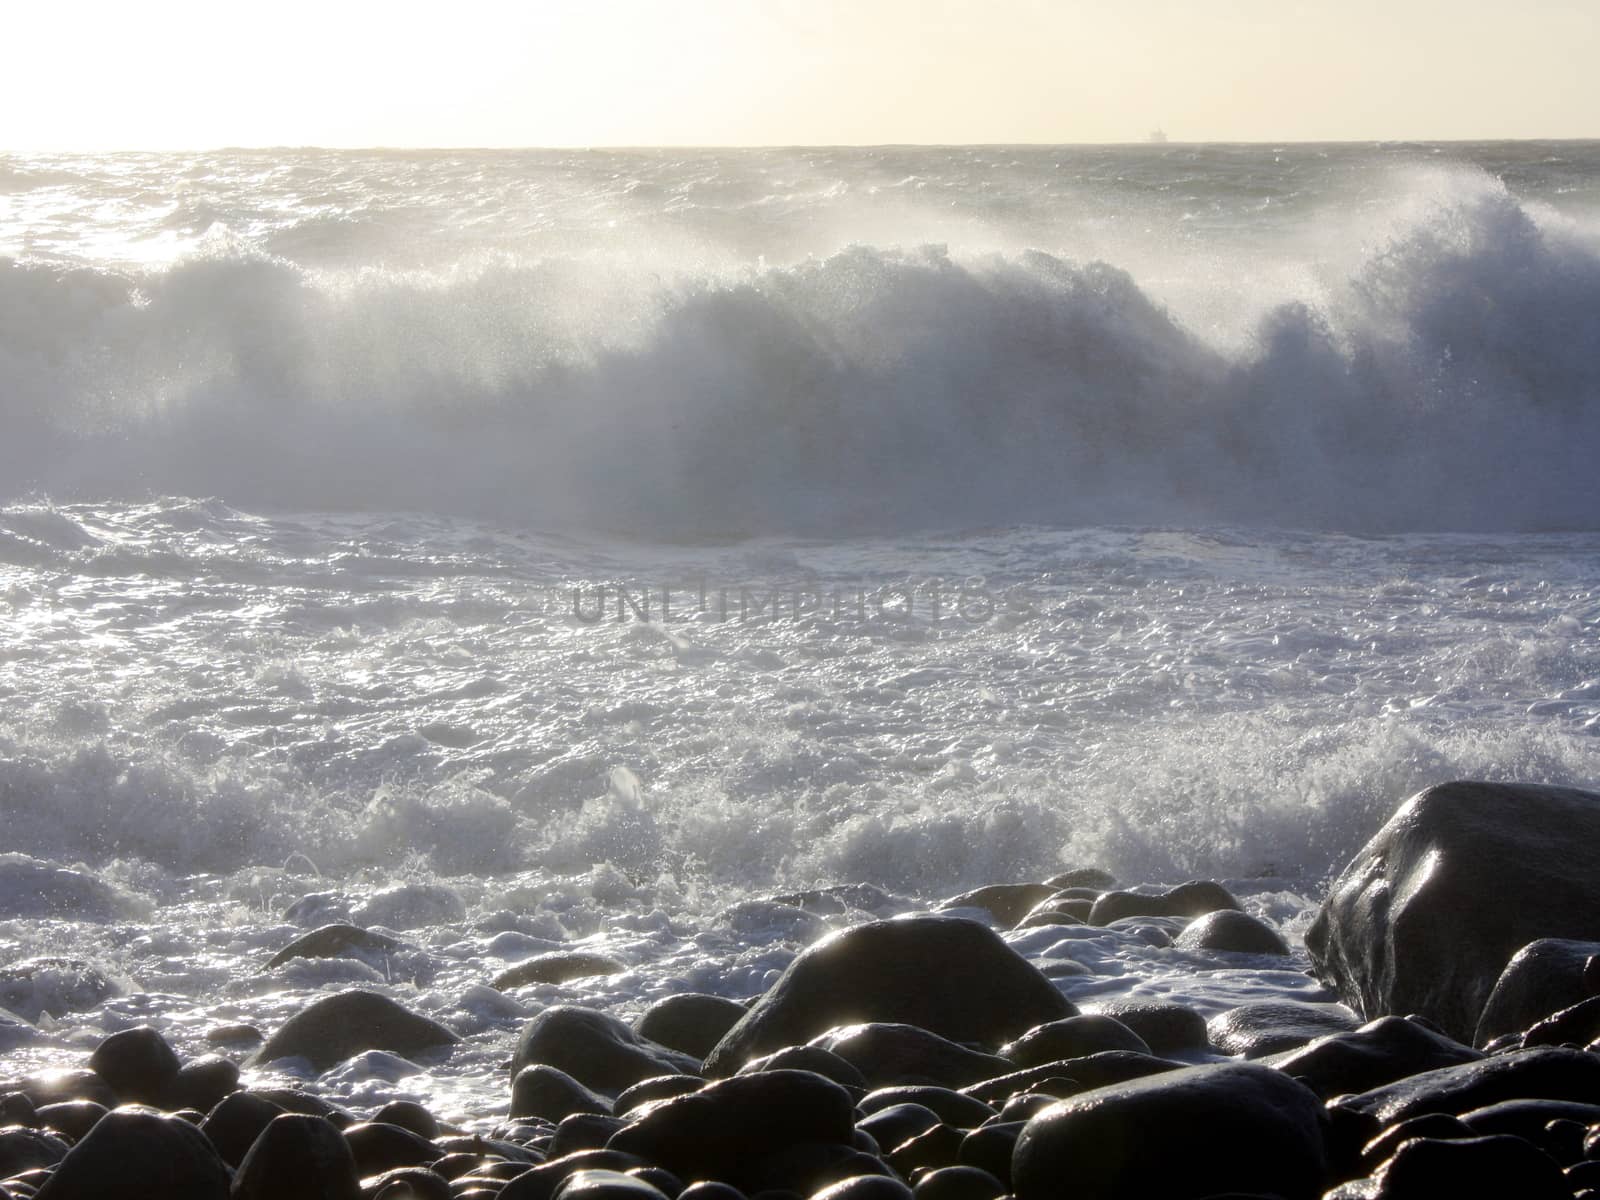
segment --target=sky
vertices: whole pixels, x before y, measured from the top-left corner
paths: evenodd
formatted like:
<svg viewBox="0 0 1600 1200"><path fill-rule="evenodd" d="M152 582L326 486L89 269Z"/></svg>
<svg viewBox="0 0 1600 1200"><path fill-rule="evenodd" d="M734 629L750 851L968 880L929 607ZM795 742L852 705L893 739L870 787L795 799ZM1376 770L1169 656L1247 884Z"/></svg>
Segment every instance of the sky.
<svg viewBox="0 0 1600 1200"><path fill-rule="evenodd" d="M194 0L12 0L0 22L6 48L0 79L0 150L192 149L263 145L430 146L745 145L1138 141L1159 127L1176 140L1322 140L1600 137L1600 2L1592 0L733 0L275 0L267 5Z"/></svg>

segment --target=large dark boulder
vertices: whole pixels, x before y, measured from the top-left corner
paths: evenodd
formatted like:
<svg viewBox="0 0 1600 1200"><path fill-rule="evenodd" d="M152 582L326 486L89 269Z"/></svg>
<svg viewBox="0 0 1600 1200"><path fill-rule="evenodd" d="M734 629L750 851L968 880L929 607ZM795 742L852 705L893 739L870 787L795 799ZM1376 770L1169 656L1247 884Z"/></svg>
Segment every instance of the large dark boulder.
<svg viewBox="0 0 1600 1200"><path fill-rule="evenodd" d="M717 1179L743 1187L760 1180L767 1159L781 1152L816 1144L848 1147L853 1135L853 1100L847 1090L813 1072L780 1070L736 1076L710 1084L696 1093L663 1102L612 1136L606 1148L656 1163L686 1180Z"/></svg>
<svg viewBox="0 0 1600 1200"><path fill-rule="evenodd" d="M1398 1017L1383 1017L1350 1031L1323 1036L1273 1061L1273 1065L1328 1098L1367 1091L1420 1073L1481 1060L1482 1054L1415 1021Z"/></svg>
<svg viewBox="0 0 1600 1200"><path fill-rule="evenodd" d="M101 1041L88 1060L88 1066L105 1080L122 1102L160 1105L178 1076L182 1063L159 1031L146 1025L118 1031Z"/></svg>
<svg viewBox="0 0 1600 1200"><path fill-rule="evenodd" d="M1322 1101L1307 1088L1279 1072L1260 1065L1227 1063L1186 1069L1098 1089L1058 1102L1030 1120L1016 1143L1011 1165L1011 1181L1018 1200L1189 1200L1225 1193L1264 1193L1290 1200L1312 1200L1323 1192L1326 1174Z"/></svg>
<svg viewBox="0 0 1600 1200"><path fill-rule="evenodd" d="M913 1026L880 1021L836 1028L812 1040L810 1046L828 1050L859 1071L868 1087L882 1087L911 1082L958 1088L1012 1069L1012 1064L1005 1059L975 1051Z"/></svg>
<svg viewBox="0 0 1600 1200"><path fill-rule="evenodd" d="M1600 942L1545 938L1524 945L1507 963L1488 996L1477 1025L1475 1044L1482 1047L1504 1035L1525 1032L1545 1017L1585 1000L1593 994L1585 976L1589 961L1600 952Z"/></svg>
<svg viewBox="0 0 1600 1200"><path fill-rule="evenodd" d="M697 1073L699 1061L649 1041L616 1017L580 1006L558 1005L541 1011L525 1026L513 1054L512 1069L514 1078L527 1066L541 1064L559 1069L588 1088L613 1096L644 1079L677 1073Z"/></svg>
<svg viewBox="0 0 1600 1200"><path fill-rule="evenodd" d="M138 1109L121 1109L108 1113L72 1148L38 1192L35 1200L186 1200L226 1200L229 1195L229 1170L202 1133L187 1122Z"/></svg>
<svg viewBox="0 0 1600 1200"><path fill-rule="evenodd" d="M361 1192L356 1161L342 1132L321 1117L299 1114L283 1114L273 1119L256 1139L240 1166L233 1187L233 1200L359 1200Z"/></svg>
<svg viewBox="0 0 1600 1200"><path fill-rule="evenodd" d="M1536 785L1453 782L1429 788L1409 798L1339 876L1305 939L1318 973L1364 1016L1421 1014L1459 1041L1471 1042L1489 994L1514 952L1543 937L1600 939L1600 873L1594 869L1593 847L1600 842L1600 793Z"/></svg>
<svg viewBox="0 0 1600 1200"><path fill-rule="evenodd" d="M800 954L768 993L729 1031L705 1062L707 1076L731 1075L748 1059L786 1046L803 1043L835 1026L865 1021L914 1025L956 1042L995 1046L1036 1026L1076 1011L1047 978L982 923L953 917L918 916L863 924L825 938Z"/></svg>
<svg viewBox="0 0 1600 1200"><path fill-rule="evenodd" d="M1325 1200L1431 1200L1435 1197L1464 1198L1516 1198L1520 1200L1568 1200L1573 1193L1564 1181L1559 1164L1532 1144L1511 1135L1461 1139L1414 1138L1401 1144L1394 1156L1368 1178L1352 1181L1328 1192Z"/></svg>
<svg viewBox="0 0 1600 1200"><path fill-rule="evenodd" d="M251 1061L260 1064L287 1057L303 1057L321 1072L356 1054L375 1049L407 1056L452 1045L461 1040L456 1034L433 1020L413 1013L383 995L361 990L351 990L317 1000L287 1021L263 1045Z"/></svg>
<svg viewBox="0 0 1600 1200"><path fill-rule="evenodd" d="M1253 1059L1294 1049L1326 1035L1354 1030L1359 1022L1338 1005L1304 1003L1295 1001L1259 1001L1235 1007L1212 1018L1207 1024L1209 1041L1222 1053Z"/></svg>
<svg viewBox="0 0 1600 1200"><path fill-rule="evenodd" d="M1341 1097L1332 1106L1367 1116L1387 1125L1430 1113L1458 1115L1508 1099L1536 1099L1590 1103L1600 1102L1600 1056L1569 1048L1540 1048L1513 1052L1459 1065L1431 1070L1364 1092Z"/></svg>
<svg viewBox="0 0 1600 1200"><path fill-rule="evenodd" d="M703 993L680 993L665 997L651 1004L634 1024L635 1031L648 1040L703 1061L721 1039L747 1013L745 1006L731 999Z"/></svg>

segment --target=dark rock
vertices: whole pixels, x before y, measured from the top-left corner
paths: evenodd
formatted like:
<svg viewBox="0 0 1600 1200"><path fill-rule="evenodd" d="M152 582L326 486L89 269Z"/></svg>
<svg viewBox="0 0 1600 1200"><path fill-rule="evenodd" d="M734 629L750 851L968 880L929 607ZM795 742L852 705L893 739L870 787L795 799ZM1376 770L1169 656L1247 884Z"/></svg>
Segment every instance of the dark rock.
<svg viewBox="0 0 1600 1200"><path fill-rule="evenodd" d="M973 1166L986 1171L1002 1181L1008 1190L1011 1186L1013 1157L1016 1145L1026 1124L1022 1122L988 1124L971 1131L963 1140L959 1155L960 1165Z"/></svg>
<svg viewBox="0 0 1600 1200"><path fill-rule="evenodd" d="M121 1101L154 1105L161 1104L178 1075L181 1064L175 1052L158 1031L148 1025L119 1031L102 1040L88 1060L89 1067L104 1079Z"/></svg>
<svg viewBox="0 0 1600 1200"><path fill-rule="evenodd" d="M927 1084L957 1088L1008 1070L1012 1064L1003 1058L975 1051L915 1026L882 1021L835 1027L808 1043L828 1050L858 1070L872 1088L904 1083Z"/></svg>
<svg viewBox="0 0 1600 1200"><path fill-rule="evenodd" d="M500 1192L500 1200L550 1200L563 1182L581 1170L609 1170L621 1173L638 1166L649 1165L635 1155L604 1149L583 1151L554 1159L513 1175ZM463 1194L457 1191L457 1200ZM454 1186L461 1185L459 1178Z"/></svg>
<svg viewBox="0 0 1600 1200"><path fill-rule="evenodd" d="M280 1106L285 1112L319 1116L341 1129L355 1123L355 1119L347 1110L323 1098L296 1088L265 1088L254 1090L254 1094Z"/></svg>
<svg viewBox="0 0 1600 1200"><path fill-rule="evenodd" d="M1080 1093L1083 1089L1071 1081L1061 1081L1069 1085L1056 1092L1041 1090L1014 1093L1002 1108L998 1118L1002 1122L1025 1122L1057 1101ZM1040 1088L1050 1087L1047 1080Z"/></svg>
<svg viewBox="0 0 1600 1200"><path fill-rule="evenodd" d="M1543 937L1522 947L1508 962L1494 984L1485 1003L1475 1031L1474 1044L1481 1048L1502 1035L1523 1033L1546 1016L1577 1003L1594 993L1584 977L1590 959L1600 951L1600 943Z"/></svg>
<svg viewBox="0 0 1600 1200"><path fill-rule="evenodd" d="M1306 1084L1325 1098L1367 1091L1420 1073L1480 1060L1482 1054L1415 1021L1391 1016L1367 1023L1356 1030L1321 1037L1274 1061L1274 1066Z"/></svg>
<svg viewBox="0 0 1600 1200"><path fill-rule="evenodd" d="M1209 1044L1205 1018L1196 1010L1177 1003L1135 998L1105 1002L1095 1007L1098 1014L1116 1019L1135 1033L1148 1045L1150 1053L1159 1056L1208 1050Z"/></svg>
<svg viewBox="0 0 1600 1200"><path fill-rule="evenodd" d="M861 1112L868 1115L897 1104L919 1105L932 1111L945 1123L961 1127L974 1127L993 1117L995 1109L975 1098L947 1088L927 1086L897 1086L878 1089L870 1093L859 1102L858 1107Z"/></svg>
<svg viewBox="0 0 1600 1200"><path fill-rule="evenodd" d="M350 1125L343 1133L355 1162L358 1176L363 1177L374 1175L400 1167L426 1165L443 1156L442 1150L429 1139L401 1126L371 1121Z"/></svg>
<svg viewBox="0 0 1600 1200"><path fill-rule="evenodd" d="M553 1193L558 1200L668 1200L667 1196L658 1188L635 1175L604 1169L587 1169L571 1173Z"/></svg>
<svg viewBox="0 0 1600 1200"><path fill-rule="evenodd" d="M228 1200L229 1178L227 1167L200 1131L186 1122L139 1109L122 1109L107 1113L65 1157L37 1193L36 1200L96 1200L99 1196L124 1200Z"/></svg>
<svg viewBox="0 0 1600 1200"><path fill-rule="evenodd" d="M857 1122L856 1130L867 1132L882 1148L891 1149L941 1123L939 1115L921 1104L903 1103L888 1106L867 1115Z"/></svg>
<svg viewBox="0 0 1600 1200"><path fill-rule="evenodd" d="M363 1197L372 1200L453 1200L449 1180L429 1168L404 1167L388 1171L363 1182Z"/></svg>
<svg viewBox="0 0 1600 1200"><path fill-rule="evenodd" d="M625 1114L643 1104L686 1094L697 1090L706 1082L697 1076L684 1074L651 1077L629 1087L618 1095L612 1111L620 1115Z"/></svg>
<svg viewBox="0 0 1600 1200"><path fill-rule="evenodd" d="M671 1173L660 1167L649 1166L630 1169L624 1173L646 1181L669 1197L677 1197L684 1189L684 1183Z"/></svg>
<svg viewBox="0 0 1600 1200"><path fill-rule="evenodd" d="M1600 1104L1536 1099L1515 1099L1494 1103L1461 1115L1460 1120L1477 1136L1502 1135L1516 1136L1537 1144L1548 1123L1564 1120L1579 1123L1581 1127L1600 1125Z"/></svg>
<svg viewBox="0 0 1600 1200"><path fill-rule="evenodd" d="M1050 982L984 925L956 917L921 916L862 924L833 935L803 951L775 985L729 1032L705 1062L706 1074L728 1075L750 1058L805 1041L837 1025L862 1020L910 1024L957 1042L994 1045L1035 1025L1067 1015L1068 1003Z"/></svg>
<svg viewBox="0 0 1600 1200"><path fill-rule="evenodd" d="M276 953L266 964L267 969L273 969L297 958L331 958L353 955L360 957L382 958L400 949L402 944L396 939L385 934L346 923L338 922L322 926L301 935Z"/></svg>
<svg viewBox="0 0 1600 1200"><path fill-rule="evenodd" d="M912 1200L912 1191L905 1183L897 1179L879 1174L851 1176L814 1193L813 1200Z"/></svg>
<svg viewBox="0 0 1600 1200"><path fill-rule="evenodd" d="M963 1093L991 1104L1003 1104L1012 1094L1042 1086L1053 1078L1070 1080L1083 1091L1181 1069L1185 1064L1132 1051L1105 1051L1087 1056L1043 1064L962 1088Z"/></svg>
<svg viewBox="0 0 1600 1200"><path fill-rule="evenodd" d="M625 1118L614 1117L604 1114L584 1113L567 1116L559 1124L547 1147L547 1152L552 1159L580 1151L603 1149L611 1136L628 1123Z"/></svg>
<svg viewBox="0 0 1600 1200"><path fill-rule="evenodd" d="M1290 1200L1320 1196L1326 1171L1321 1101L1310 1090L1272 1069L1254 1064L1230 1063L1187 1068L1147 1079L1097 1089L1056 1104L1028 1122L1015 1146L1011 1179L1018 1200L1123 1200L1198 1198L1227 1191L1272 1193Z"/></svg>
<svg viewBox="0 0 1600 1200"><path fill-rule="evenodd" d="M1369 1115L1388 1125L1427 1113L1462 1114L1504 1100L1526 1098L1591 1102L1600 1096L1600 1058L1582 1051L1560 1048L1540 1048L1513 1052L1465 1064L1428 1071L1363 1093L1339 1097L1329 1105Z"/></svg>
<svg viewBox="0 0 1600 1200"><path fill-rule="evenodd" d="M771 1153L752 1169L747 1189L755 1200L764 1192L790 1192L805 1197L853 1176L876 1174L892 1175L891 1169L876 1156L859 1151L848 1145L826 1142L794 1144Z"/></svg>
<svg viewBox="0 0 1600 1200"><path fill-rule="evenodd" d="M534 1064L519 1071L512 1085L510 1117L533 1117L556 1123L575 1113L611 1114L611 1101L585 1086L566 1072L544 1064Z"/></svg>
<svg viewBox="0 0 1600 1200"><path fill-rule="evenodd" d="M700 1061L706 1058L725 1034L745 1015L746 1009L735 1001L718 996L698 993L680 993L656 1001L639 1017L634 1027L638 1034L649 1041L689 1055Z"/></svg>
<svg viewBox="0 0 1600 1200"><path fill-rule="evenodd" d="M509 968L494 978L493 985L496 989L505 990L535 984L560 984L576 978L619 973L627 969L625 965L616 959L593 952L556 950L544 953Z"/></svg>
<svg viewBox="0 0 1600 1200"><path fill-rule="evenodd" d="M698 1181L688 1185L679 1196L678 1200L746 1200L744 1193L728 1184L712 1181Z"/></svg>
<svg viewBox="0 0 1600 1200"><path fill-rule="evenodd" d="M207 1055L183 1064L169 1087L164 1105L170 1108L192 1108L207 1113L219 1102L238 1088L240 1074L239 1067L232 1061L216 1055Z"/></svg>
<svg viewBox="0 0 1600 1200"><path fill-rule="evenodd" d="M1401 1144L1414 1138L1427 1138L1441 1140L1472 1138L1475 1134L1458 1117L1441 1113L1433 1113L1412 1118L1387 1127L1362 1148L1361 1159L1366 1174L1371 1174L1394 1154Z"/></svg>
<svg viewBox="0 0 1600 1200"><path fill-rule="evenodd" d="M199 1127L229 1166L237 1167L268 1124L285 1111L281 1106L253 1092L239 1091L221 1100L207 1115Z"/></svg>
<svg viewBox="0 0 1600 1200"><path fill-rule="evenodd" d="M884 1158L903 1177L910 1178L920 1171L959 1164L961 1147L968 1132L940 1123L894 1147Z"/></svg>
<svg viewBox="0 0 1600 1200"><path fill-rule="evenodd" d="M958 1165L934 1170L919 1177L913 1190L917 1200L996 1200L1006 1192L1006 1185L990 1173L977 1167Z"/></svg>
<svg viewBox="0 0 1600 1200"><path fill-rule="evenodd" d="M1221 885L1211 881L1195 880L1154 895L1123 891L1106 892L1095 901L1088 924L1099 926L1109 925L1115 921L1131 917L1179 917L1196 918L1222 909L1239 909L1238 901Z"/></svg>
<svg viewBox="0 0 1600 1200"><path fill-rule="evenodd" d="M1173 942L1177 948L1189 951L1214 951L1261 955L1288 956L1290 949L1278 932L1264 922L1241 911L1220 909L1195 919Z"/></svg>
<svg viewBox="0 0 1600 1200"><path fill-rule="evenodd" d="M775 1070L802 1070L816 1073L857 1092L866 1092L868 1085L866 1078L855 1066L830 1050L814 1045L786 1047L771 1054L752 1059L739 1070L738 1075Z"/></svg>
<svg viewBox="0 0 1600 1200"><path fill-rule="evenodd" d="M832 1081L806 1071L774 1071L734 1077L710 1084L696 1093L663 1102L613 1136L607 1146L662 1166L685 1179L721 1179L742 1187L755 1178L761 1160L775 1152L805 1142L848 1143L853 1133L853 1106L849 1093Z"/></svg>
<svg viewBox="0 0 1600 1200"><path fill-rule="evenodd" d="M27 1170L53 1166L64 1158L69 1148L66 1142L46 1132L30 1128L14 1126L0 1129L0 1179L9 1179Z"/></svg>
<svg viewBox="0 0 1600 1200"><path fill-rule="evenodd" d="M1425 789L1405 802L1338 878L1305 939L1318 973L1365 1016L1420 1013L1457 1040L1472 1041L1490 992L1515 951L1544 937L1600 939L1600 879L1588 850L1600 840L1600 795L1572 789L1527 785L1456 782Z"/></svg>
<svg viewBox="0 0 1600 1200"><path fill-rule="evenodd" d="M544 1009L525 1026L513 1054L513 1075L527 1066L540 1063L560 1069L593 1090L614 1094L647 1078L675 1073L697 1073L699 1061L644 1039L621 1020L591 1009L564 1005Z"/></svg>
<svg viewBox="0 0 1600 1200"><path fill-rule="evenodd" d="M1368 1179L1349 1182L1327 1193L1327 1200L1420 1200L1424 1197L1515 1197L1519 1200L1572 1200L1558 1165L1540 1150L1519 1138L1501 1136L1454 1140L1416 1138L1406 1142Z"/></svg>
<svg viewBox="0 0 1600 1200"><path fill-rule="evenodd" d="M1094 903L1090 900L1053 898L1042 902L1015 924L1015 928L1022 929L1051 925L1087 924Z"/></svg>
<svg viewBox="0 0 1600 1200"><path fill-rule="evenodd" d="M440 1134L440 1126L435 1117L423 1106L413 1101L394 1100L385 1104L373 1114L370 1120L375 1123L386 1123L408 1129L422 1137L431 1140Z"/></svg>
<svg viewBox="0 0 1600 1200"><path fill-rule="evenodd" d="M36 1109L36 1118L41 1124L66 1136L74 1142L81 1140L97 1122L110 1111L106 1106L90 1101L63 1101Z"/></svg>
<svg viewBox="0 0 1600 1200"><path fill-rule="evenodd" d="M357 1200L361 1193L355 1158L343 1134L323 1118L289 1112L271 1120L242 1160L233 1187L233 1200Z"/></svg>
<svg viewBox="0 0 1600 1200"><path fill-rule="evenodd" d="M319 999L285 1022L266 1042L250 1061L258 1065L288 1057L305 1057L317 1071L323 1071L356 1054L375 1049L407 1056L449 1046L461 1041L457 1035L435 1021L409 1011L385 996L364 990L352 990Z"/></svg>
<svg viewBox="0 0 1600 1200"><path fill-rule="evenodd" d="M218 1026L206 1031L205 1039L209 1045L246 1045L257 1044L264 1040L264 1036L258 1028L249 1024L240 1023Z"/></svg>
<svg viewBox="0 0 1600 1200"><path fill-rule="evenodd" d="M1061 890L1076 888L1094 889L1098 894L1116 887L1116 879L1110 873L1098 868L1088 867L1080 867L1058 874L1044 881L1049 885Z"/></svg>
<svg viewBox="0 0 1600 1200"><path fill-rule="evenodd" d="M1027 1068L1107 1051L1122 1050L1149 1055L1150 1047L1132 1030L1111 1016L1083 1014L1037 1026L1001 1049L1001 1055L1016 1067ZM1005 1068L990 1073L990 1077L1003 1072Z"/></svg>
<svg viewBox="0 0 1600 1200"><path fill-rule="evenodd" d="M1222 1053L1253 1059L1297 1048L1326 1035L1355 1030L1358 1020L1337 1006L1283 1001L1267 1001L1239 1006L1212 1018L1207 1025L1209 1041Z"/></svg>
<svg viewBox="0 0 1600 1200"><path fill-rule="evenodd" d="M1527 1030L1522 1040L1523 1045L1530 1047L1568 1044L1586 1045L1600 1036L1600 997L1590 997L1539 1021Z"/></svg>
<svg viewBox="0 0 1600 1200"><path fill-rule="evenodd" d="M80 1068L65 1068L43 1071L24 1080L19 1089L36 1108L65 1101L88 1100L112 1108L118 1104L118 1098L110 1086L96 1071Z"/></svg>
<svg viewBox="0 0 1600 1200"><path fill-rule="evenodd" d="M963 908L978 908L988 912L1000 925L1009 928L1026 916L1036 905L1052 896L1059 890L1047 884L1030 883L988 885L950 898L937 905L940 910Z"/></svg>

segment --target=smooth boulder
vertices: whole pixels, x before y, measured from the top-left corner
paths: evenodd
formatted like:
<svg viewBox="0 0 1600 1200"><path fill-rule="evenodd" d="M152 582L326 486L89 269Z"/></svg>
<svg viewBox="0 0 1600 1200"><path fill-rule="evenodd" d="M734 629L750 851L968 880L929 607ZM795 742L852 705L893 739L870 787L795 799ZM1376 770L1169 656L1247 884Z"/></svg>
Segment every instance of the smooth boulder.
<svg viewBox="0 0 1600 1200"><path fill-rule="evenodd" d="M1488 996L1476 1027L1475 1044L1481 1048L1505 1035L1525 1032L1545 1017L1582 1001L1594 994L1586 977L1587 964L1600 952L1600 942L1545 937L1523 946L1507 963Z"/></svg>
<svg viewBox="0 0 1600 1200"><path fill-rule="evenodd" d="M449 1046L461 1041L458 1035L433 1020L411 1012L386 996L362 990L351 990L317 1000L290 1019L266 1040L251 1062L261 1065L280 1058L299 1057L307 1059L317 1071L324 1071L346 1059L367 1050L381 1050L405 1056Z"/></svg>
<svg viewBox="0 0 1600 1200"><path fill-rule="evenodd" d="M1513 954L1539 938L1600 939L1600 873L1594 869L1593 846L1600 842L1600 793L1540 785L1454 782L1430 787L1408 799L1338 877L1305 938L1317 974L1364 1016L1421 1014L1457 1040L1472 1043L1488 997Z"/></svg>
<svg viewBox="0 0 1600 1200"><path fill-rule="evenodd" d="M228 1200L229 1170L205 1136L188 1122L140 1109L119 1109L106 1114L64 1157L38 1192L35 1200L212 1200Z"/></svg>
<svg viewBox="0 0 1600 1200"><path fill-rule="evenodd" d="M1310 1200L1322 1194L1326 1173L1322 1101L1306 1087L1278 1072L1257 1064L1229 1063L1188 1068L1095 1090L1059 1102L1028 1121L1016 1143L1011 1166L1011 1181L1017 1200L1192 1200L1224 1193L1266 1193L1288 1200Z"/></svg>
<svg viewBox="0 0 1600 1200"><path fill-rule="evenodd" d="M539 1064L557 1068L590 1089L613 1096L644 1079L671 1074L697 1073L699 1061L649 1041L616 1017L580 1006L558 1005L540 1012L525 1025L513 1054L512 1067L514 1077L526 1067Z"/></svg>
<svg viewBox="0 0 1600 1200"><path fill-rule="evenodd" d="M1052 983L984 924L955 917L917 916L866 923L829 936L801 953L757 1004L732 1028L706 1060L705 1073L713 1077L732 1074L747 1060L786 1046L803 1043L835 1026L867 1021L913 1025L950 1040L993 1047L1037 1025L1069 1015L1075 1010Z"/></svg>

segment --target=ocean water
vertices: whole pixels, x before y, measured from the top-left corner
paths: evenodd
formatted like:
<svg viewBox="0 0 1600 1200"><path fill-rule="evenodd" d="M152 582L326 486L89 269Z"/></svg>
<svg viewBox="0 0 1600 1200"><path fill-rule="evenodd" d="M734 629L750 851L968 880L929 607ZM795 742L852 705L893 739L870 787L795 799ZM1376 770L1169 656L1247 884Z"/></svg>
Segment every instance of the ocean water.
<svg viewBox="0 0 1600 1200"><path fill-rule="evenodd" d="M560 999L628 1014L683 987L749 997L825 929L925 905L968 887L1096 864L1130 884L1221 877L1257 912L1299 933L1328 877L1413 789L1463 775L1595 786L1600 770L1600 143L580 152L263 152L0 159L0 1006L34 1024L0 1027L0 1075L75 1061L106 1032L149 1020L193 1053L216 1024L275 1024L322 990L374 986L457 1027L467 1044L440 1062L368 1056L303 1082L358 1106L405 1094L469 1123L504 1113L503 1059L525 1015ZM1082 1003L1129 993L1177 996L1210 1013L1268 994L1329 1000L1296 961L1216 961L1113 934L1073 938L1056 929L1012 935ZM396 956L262 965L300 930L335 918L391 929L407 944ZM613 954L625 972L501 995L486 985L505 966L570 943ZM773 896L857 884L805 912Z"/></svg>

